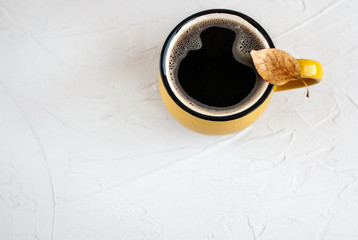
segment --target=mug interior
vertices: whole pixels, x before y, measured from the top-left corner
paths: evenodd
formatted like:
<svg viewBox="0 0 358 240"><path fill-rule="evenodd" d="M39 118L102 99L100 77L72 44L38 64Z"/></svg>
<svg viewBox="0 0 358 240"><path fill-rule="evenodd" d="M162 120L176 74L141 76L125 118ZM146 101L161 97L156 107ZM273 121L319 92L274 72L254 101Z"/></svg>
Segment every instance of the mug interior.
<svg viewBox="0 0 358 240"><path fill-rule="evenodd" d="M176 104L189 113L200 118L216 121L224 121L239 118L248 114L262 104L272 91L274 85L264 82L261 78L257 78L256 83L254 88L246 98L235 105L223 108L216 108L210 107L210 111L206 110L209 108L200 109L200 105L195 103L195 99L191 99L186 96L184 91L173 91L173 89L177 89L181 87L176 85L171 81L172 75L171 68L169 62L170 55L180 36L192 26L194 22L199 22L204 19L211 18L219 19L220 18L231 19L234 21L240 21L239 24L254 30L255 36L259 36L265 44L264 48L274 48L274 44L266 32L257 22L245 15L236 11L220 9L214 9L197 13L189 17L176 26L165 41L160 58L160 72L164 87ZM259 92L254 89L260 89L260 92ZM256 87L260 84L259 88Z"/></svg>

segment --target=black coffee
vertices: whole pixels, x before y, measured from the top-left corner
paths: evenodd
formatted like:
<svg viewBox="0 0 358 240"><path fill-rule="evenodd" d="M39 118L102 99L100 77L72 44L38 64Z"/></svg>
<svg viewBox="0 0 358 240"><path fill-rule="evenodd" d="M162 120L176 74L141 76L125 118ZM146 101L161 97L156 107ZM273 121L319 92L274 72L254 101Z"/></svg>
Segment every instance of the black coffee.
<svg viewBox="0 0 358 240"><path fill-rule="evenodd" d="M178 79L181 86L188 95L197 101L203 104L214 107L226 107L234 105L238 103L246 97L247 97L254 87L256 82L256 76L253 69L237 61L233 54L233 45L236 37L236 33L229 29L218 27L209 27L199 34L202 42L202 47L197 50L190 50L185 57L180 63L178 70Z"/></svg>
<svg viewBox="0 0 358 240"><path fill-rule="evenodd" d="M174 34L170 40L165 57L165 70L169 86L177 98L186 106L200 113L213 116L227 116L238 112L243 111L251 106L264 94L268 84L261 79L254 69L251 57L249 53L252 49L256 50L269 47L269 45L266 40L257 29L240 16L224 13L213 13L201 16L187 22Z"/></svg>

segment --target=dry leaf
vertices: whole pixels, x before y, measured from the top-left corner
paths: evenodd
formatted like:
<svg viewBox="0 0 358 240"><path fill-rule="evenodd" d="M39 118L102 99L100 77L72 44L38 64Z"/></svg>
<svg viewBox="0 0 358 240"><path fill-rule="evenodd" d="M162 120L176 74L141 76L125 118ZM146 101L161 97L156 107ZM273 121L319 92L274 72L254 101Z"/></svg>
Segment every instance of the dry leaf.
<svg viewBox="0 0 358 240"><path fill-rule="evenodd" d="M299 64L297 60L289 54L279 49L271 48L272 49L252 50L250 53L252 57L255 67L259 75L266 81L272 84L279 86L291 81L296 81L301 80L305 85L307 89L307 97L309 97L309 93L307 85L301 78L300 72L301 73Z"/></svg>

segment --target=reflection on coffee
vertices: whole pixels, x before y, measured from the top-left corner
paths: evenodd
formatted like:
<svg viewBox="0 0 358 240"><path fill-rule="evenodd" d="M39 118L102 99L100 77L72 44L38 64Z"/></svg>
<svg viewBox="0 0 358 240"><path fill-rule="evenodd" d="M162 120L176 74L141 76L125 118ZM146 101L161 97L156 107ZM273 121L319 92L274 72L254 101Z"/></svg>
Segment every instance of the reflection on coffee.
<svg viewBox="0 0 358 240"><path fill-rule="evenodd" d="M240 17L222 13L214 13L198 17L185 24L173 38L168 48L168 53L166 57L166 73L169 84L174 93L185 105L198 112L206 115L219 116L229 115L243 111L248 108L260 98L267 88L268 84L261 79L254 70L251 58L249 53L253 49L257 50L264 48L268 48L268 44L264 37L250 24Z"/></svg>

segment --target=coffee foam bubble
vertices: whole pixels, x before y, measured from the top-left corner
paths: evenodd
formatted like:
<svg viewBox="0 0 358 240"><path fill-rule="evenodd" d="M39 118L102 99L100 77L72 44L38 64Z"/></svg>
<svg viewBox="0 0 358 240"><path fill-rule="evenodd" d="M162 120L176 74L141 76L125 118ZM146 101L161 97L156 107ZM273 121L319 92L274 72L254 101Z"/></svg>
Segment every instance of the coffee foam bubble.
<svg viewBox="0 0 358 240"><path fill-rule="evenodd" d="M239 16L223 13L212 13L195 18L183 26L178 31L169 44L166 59L166 71L169 84L174 93L178 98L182 102L190 108L202 114L216 116L226 116L241 112L248 108L260 98L265 91L268 85L256 72L256 82L254 88L248 96L237 104L229 107L216 107L208 106L199 102L187 95L180 85L178 79L178 71L181 60L184 59L189 51L201 49L202 45L200 35L204 30L210 27L220 27L230 29L236 33L232 51L235 59L239 62L249 67L254 68L250 53L251 50L257 50L265 48L269 48L269 45L264 37L255 27Z"/></svg>

